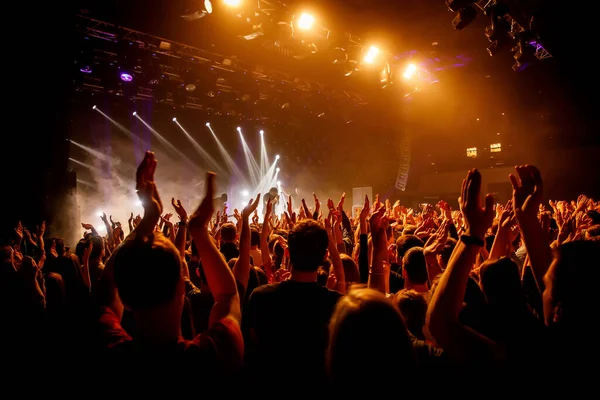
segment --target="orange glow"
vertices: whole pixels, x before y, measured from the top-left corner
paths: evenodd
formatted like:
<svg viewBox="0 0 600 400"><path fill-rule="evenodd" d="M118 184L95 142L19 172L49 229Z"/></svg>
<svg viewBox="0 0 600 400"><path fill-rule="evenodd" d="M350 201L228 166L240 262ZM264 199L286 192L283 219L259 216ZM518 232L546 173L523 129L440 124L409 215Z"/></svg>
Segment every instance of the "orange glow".
<svg viewBox="0 0 600 400"><path fill-rule="evenodd" d="M299 30L309 30L313 27L315 20L315 18L310 14L306 13L302 13L298 19L296 24Z"/></svg>
<svg viewBox="0 0 600 400"><path fill-rule="evenodd" d="M414 64L408 64L405 69L404 74L403 72L403 77L408 80L414 77L418 69L416 65Z"/></svg>
<svg viewBox="0 0 600 400"><path fill-rule="evenodd" d="M224 4L230 7L238 7L241 5L242 1L243 0L223 0Z"/></svg>
<svg viewBox="0 0 600 400"><path fill-rule="evenodd" d="M364 57L363 61L368 64L373 64L378 55L379 55L380 51L376 46L371 46L368 50Z"/></svg>

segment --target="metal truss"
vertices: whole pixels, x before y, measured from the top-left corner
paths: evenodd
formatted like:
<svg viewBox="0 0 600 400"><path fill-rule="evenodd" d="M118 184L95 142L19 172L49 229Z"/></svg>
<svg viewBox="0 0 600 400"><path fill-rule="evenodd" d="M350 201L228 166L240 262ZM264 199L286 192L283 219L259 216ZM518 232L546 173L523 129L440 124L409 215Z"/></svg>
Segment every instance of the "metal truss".
<svg viewBox="0 0 600 400"><path fill-rule="evenodd" d="M358 93L350 89L340 90L317 81L302 78L288 73L251 66L236 58L208 51L160 37L83 16L78 16L78 26L80 33L87 37L114 43L127 42L136 49L146 51L159 61L162 76L171 81L182 81L185 70L203 65L217 73L243 73L249 76L250 81L261 88L258 100L263 100L279 96L285 83L288 87L286 90L301 94L305 97L316 96L325 96L330 102L349 103L356 105L364 105L368 102ZM107 91L118 96L126 96L122 89L107 90L103 86L102 79L85 75L81 90L98 92ZM133 100L156 100L153 86L139 84L134 95L126 94ZM215 104L215 100L191 96L186 92L185 108L207 110L206 102ZM118 66L119 55L110 49L103 48L101 43L93 49L96 55L100 54L103 61ZM221 84L217 81L214 90L224 92L236 92L235 82L228 84ZM181 60L179 67L167 62L160 62L158 55ZM174 106L173 93L167 93L165 98L159 101ZM185 67L181 67L181 62L185 63ZM143 73L142 69L135 73ZM281 83L281 87L274 84Z"/></svg>
<svg viewBox="0 0 600 400"><path fill-rule="evenodd" d="M515 39L516 34L520 33L525 31L526 29L521 25L509 14L508 14L503 17L511 26L510 34L513 39ZM534 54L537 59L540 60L548 59L553 57L542 45L536 41L530 42L530 44L536 48ZM474 4L481 14L485 15L486 9L498 3L498 0L479 0Z"/></svg>

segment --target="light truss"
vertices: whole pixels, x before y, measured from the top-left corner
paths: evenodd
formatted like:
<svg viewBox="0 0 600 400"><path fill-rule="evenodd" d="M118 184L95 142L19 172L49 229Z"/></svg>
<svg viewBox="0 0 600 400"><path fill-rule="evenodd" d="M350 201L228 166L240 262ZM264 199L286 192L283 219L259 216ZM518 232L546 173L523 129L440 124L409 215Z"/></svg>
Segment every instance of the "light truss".
<svg viewBox="0 0 600 400"><path fill-rule="evenodd" d="M547 59L553 57L543 46L541 43L535 41L530 43L531 45L535 47L535 51L534 55L538 60L542 60ZM508 14L503 17L510 25L512 27L510 32L513 39L515 39L515 34L524 32L526 29L521 25L509 14ZM498 0L478 0L475 4L477 10L485 16L486 9L498 3Z"/></svg>
<svg viewBox="0 0 600 400"><path fill-rule="evenodd" d="M100 55L102 62L114 65L119 65L119 54L110 48L101 48L104 41L112 43L127 42L137 50L146 51L154 57L160 65L162 77L170 81L181 82L186 69L191 69L203 65L217 76L218 72L229 73L243 73L248 76L250 81L262 88L270 88L271 93L258 90L259 100L266 100L280 92L284 84L297 93L302 93L304 97L317 96L324 96L332 103L351 103L351 105L364 105L368 103L362 95L349 88L341 89L317 81L296 76L289 73L249 65L236 58L204 50L199 48L84 16L78 16L77 25L79 32L85 37L99 39L99 46L94 47L95 56ZM107 92L120 96L129 96L131 100L154 100L174 106L174 94L168 91L160 100L156 98L155 87L140 82L133 93L126 93L123 89L107 90L102 81L94 76L84 76L84 81L78 90L101 92ZM196 96L186 93L185 107L192 109L209 110L207 103L216 103L216 99L206 99L203 95ZM222 85L217 81L214 89L223 92L234 92L237 88L230 85ZM180 63L161 62L158 56L180 59ZM136 69L135 76L141 76L142 71ZM181 63L186 64L185 68L181 68ZM283 85L274 85L279 82Z"/></svg>

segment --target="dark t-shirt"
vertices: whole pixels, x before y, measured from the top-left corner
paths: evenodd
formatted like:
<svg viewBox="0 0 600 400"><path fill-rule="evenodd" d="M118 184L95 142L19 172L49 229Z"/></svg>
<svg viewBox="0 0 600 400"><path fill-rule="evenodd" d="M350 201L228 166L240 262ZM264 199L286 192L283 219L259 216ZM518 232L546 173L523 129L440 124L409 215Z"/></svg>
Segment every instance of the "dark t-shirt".
<svg viewBox="0 0 600 400"><path fill-rule="evenodd" d="M203 333L198 335L192 340L185 340L181 338L170 347L160 351L142 348L122 327L116 315L109 308L103 307L99 318L101 339L107 356L111 358L126 359L135 354L136 363L138 368L140 362L144 362L143 369L157 372L164 370L168 373L174 364L163 361L170 354L172 359L184 363L179 365L177 371L185 371L199 374L208 379L216 379L228 376L241 367L243 360L244 345L239 325L231 319L224 319L216 323ZM122 364L119 368L125 368Z"/></svg>
<svg viewBox="0 0 600 400"><path fill-rule="evenodd" d="M325 352L328 340L328 324L337 302L343 294L330 290L315 282L300 282L290 280L282 282L258 287L253 292L245 311L243 324L249 338L247 342L247 360L251 373L270 375L275 370L306 382L317 383L325 378Z"/></svg>

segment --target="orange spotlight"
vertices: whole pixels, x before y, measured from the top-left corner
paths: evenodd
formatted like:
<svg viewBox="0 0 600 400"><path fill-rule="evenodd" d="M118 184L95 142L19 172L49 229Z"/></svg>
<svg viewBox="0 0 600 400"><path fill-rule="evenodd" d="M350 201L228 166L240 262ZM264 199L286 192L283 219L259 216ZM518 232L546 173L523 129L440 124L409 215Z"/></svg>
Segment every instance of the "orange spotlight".
<svg viewBox="0 0 600 400"><path fill-rule="evenodd" d="M416 73L418 69L416 65L414 64L408 64L405 69L404 74L403 72L403 77L408 80L413 78Z"/></svg>
<svg viewBox="0 0 600 400"><path fill-rule="evenodd" d="M363 59L364 63L369 64L373 64L380 52L379 48L375 46L371 46L368 50Z"/></svg>
<svg viewBox="0 0 600 400"><path fill-rule="evenodd" d="M309 30L313 27L315 20L314 16L310 14L306 13L302 13L298 19L297 20L296 25L298 29L303 30Z"/></svg>
<svg viewBox="0 0 600 400"><path fill-rule="evenodd" d="M223 0L223 3L228 6L231 7L238 7L241 5L242 1L243 0Z"/></svg>

